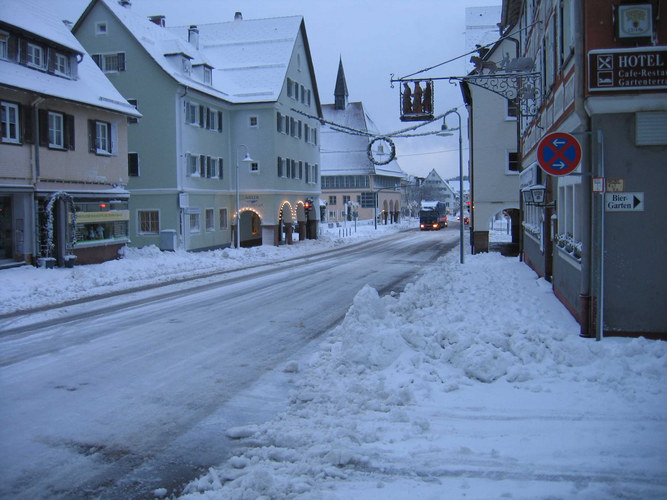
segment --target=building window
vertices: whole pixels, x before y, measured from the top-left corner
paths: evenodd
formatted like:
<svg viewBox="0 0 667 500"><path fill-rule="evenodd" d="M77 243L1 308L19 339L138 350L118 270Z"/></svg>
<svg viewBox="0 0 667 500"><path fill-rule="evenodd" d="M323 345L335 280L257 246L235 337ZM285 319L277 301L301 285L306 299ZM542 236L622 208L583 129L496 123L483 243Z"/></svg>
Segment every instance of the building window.
<svg viewBox="0 0 667 500"><path fill-rule="evenodd" d="M375 206L375 193L371 192L362 192L361 195L361 208L374 208Z"/></svg>
<svg viewBox="0 0 667 500"><path fill-rule="evenodd" d="M137 99L127 99L128 103L132 105L134 108L138 110L138 103ZM129 124L133 124L138 122L138 118L134 117L128 117L127 119L127 123Z"/></svg>
<svg viewBox="0 0 667 500"><path fill-rule="evenodd" d="M224 169L223 158L218 158L218 177L219 179L223 179L224 177Z"/></svg>
<svg viewBox="0 0 667 500"><path fill-rule="evenodd" d="M64 148L64 124L63 115L60 113L48 112L48 146L51 148Z"/></svg>
<svg viewBox="0 0 667 500"><path fill-rule="evenodd" d="M9 34L6 32L0 31L0 58L4 59L8 59L8 46Z"/></svg>
<svg viewBox="0 0 667 500"><path fill-rule="evenodd" d="M139 177L139 160L138 153L134 152L128 152L128 176Z"/></svg>
<svg viewBox="0 0 667 500"><path fill-rule="evenodd" d="M220 228L221 230L229 228L228 227L228 212L226 208L223 208L219 210L219 222Z"/></svg>
<svg viewBox="0 0 667 500"><path fill-rule="evenodd" d="M95 145L96 153L101 154L111 154L111 148L110 129L109 124L105 122L97 121L95 124Z"/></svg>
<svg viewBox="0 0 667 500"><path fill-rule="evenodd" d="M186 123L194 125L198 125L199 105L187 101L186 106Z"/></svg>
<svg viewBox="0 0 667 500"><path fill-rule="evenodd" d="M200 215L199 211L191 211L189 214L190 233L199 233L200 231Z"/></svg>
<svg viewBox="0 0 667 500"><path fill-rule="evenodd" d="M209 232L214 231L215 229L214 209L210 208L212 209L206 209L205 214L206 231Z"/></svg>
<svg viewBox="0 0 667 500"><path fill-rule="evenodd" d="M138 210L138 220L139 234L151 235L155 235L159 234L159 210Z"/></svg>
<svg viewBox="0 0 667 500"><path fill-rule="evenodd" d="M69 68L69 58L63 54L57 53L55 63L55 72L62 76L69 76L70 73Z"/></svg>
<svg viewBox="0 0 667 500"><path fill-rule="evenodd" d="M336 205L337 203L337 196L333 195L332 195L330 196L329 197L329 205Z"/></svg>
<svg viewBox="0 0 667 500"><path fill-rule="evenodd" d="M257 127L258 125L258 117L256 116L250 116L249 119L249 126L252 127Z"/></svg>
<svg viewBox="0 0 667 500"><path fill-rule="evenodd" d="M518 115L518 106L516 101L507 99L509 100L506 100L507 105L506 112L506 117L509 118L516 118Z"/></svg>
<svg viewBox="0 0 667 500"><path fill-rule="evenodd" d="M2 142L19 143L19 105L12 103L2 102L1 107L1 112Z"/></svg>
<svg viewBox="0 0 667 500"><path fill-rule="evenodd" d="M126 70L125 61L125 53L111 53L107 54L92 54L91 56L92 58L100 68L104 72L118 72Z"/></svg>
<svg viewBox="0 0 667 500"><path fill-rule="evenodd" d="M250 172L253 173L259 173L260 170L258 162L252 162L250 165Z"/></svg>
<svg viewBox="0 0 667 500"><path fill-rule="evenodd" d="M105 22L97 22L95 25L95 34L99 36L102 35L106 35L107 33L107 23Z"/></svg>
<svg viewBox="0 0 667 500"><path fill-rule="evenodd" d="M186 153L186 176L199 176L198 167L198 155L193 155L189 153Z"/></svg>
<svg viewBox="0 0 667 500"><path fill-rule="evenodd" d="M203 73L204 79L204 83L210 85L212 82L212 72L211 68L207 67L204 67Z"/></svg>
<svg viewBox="0 0 667 500"><path fill-rule="evenodd" d="M508 172L514 173L518 173L520 168L519 161L519 154L516 152L508 152L508 169L507 167Z"/></svg>
<svg viewBox="0 0 667 500"><path fill-rule="evenodd" d="M286 83L287 89L287 95L288 97L292 97L292 80L289 78L287 78L287 85Z"/></svg>
<svg viewBox="0 0 667 500"><path fill-rule="evenodd" d="M277 176L280 177L278 178L283 177L283 160L281 157L277 157Z"/></svg>
<svg viewBox="0 0 667 500"><path fill-rule="evenodd" d="M350 202L351 198L350 196L346 195L344 195L343 198L343 205L347 205Z"/></svg>
<svg viewBox="0 0 667 500"><path fill-rule="evenodd" d="M27 46L26 61L28 65L34 67L42 69L45 67L44 51L42 47L28 42Z"/></svg>
<svg viewBox="0 0 667 500"><path fill-rule="evenodd" d="M283 131L283 118L281 113L279 112L277 112L276 117L277 132L282 133Z"/></svg>

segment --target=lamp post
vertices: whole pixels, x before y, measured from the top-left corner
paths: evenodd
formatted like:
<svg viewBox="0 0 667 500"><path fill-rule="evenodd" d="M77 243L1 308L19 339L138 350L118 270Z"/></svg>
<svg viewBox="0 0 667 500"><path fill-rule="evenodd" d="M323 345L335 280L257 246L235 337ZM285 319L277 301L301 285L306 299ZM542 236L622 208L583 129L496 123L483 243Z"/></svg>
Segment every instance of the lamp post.
<svg viewBox="0 0 667 500"><path fill-rule="evenodd" d="M463 172L462 149L462 143L461 116L455 107L446 112L443 117L443 122L439 136L448 136L452 135L452 132L458 130L459 140L459 176L460 186L459 193L460 197L459 202L460 224L460 263L464 264L464 226L463 203ZM456 114L458 118L458 127L449 129L446 124L446 117L451 114Z"/></svg>
<svg viewBox="0 0 667 500"><path fill-rule="evenodd" d="M240 247L240 208L239 185L239 154L241 147L245 148L246 153L244 158L241 161L247 164L255 162L249 155L249 151L247 145L241 144L237 147L236 162L236 230L235 245L238 250Z"/></svg>

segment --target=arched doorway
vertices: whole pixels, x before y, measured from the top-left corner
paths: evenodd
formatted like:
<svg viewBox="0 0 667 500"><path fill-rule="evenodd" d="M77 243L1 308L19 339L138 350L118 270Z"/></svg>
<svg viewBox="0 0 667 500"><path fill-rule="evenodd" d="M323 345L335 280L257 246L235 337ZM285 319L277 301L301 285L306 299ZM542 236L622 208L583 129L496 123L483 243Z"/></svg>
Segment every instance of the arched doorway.
<svg viewBox="0 0 667 500"><path fill-rule="evenodd" d="M291 245L293 241L293 234L295 222L291 205L289 202L284 202L280 210L278 229L278 245L284 242Z"/></svg>
<svg viewBox="0 0 667 500"><path fill-rule="evenodd" d="M254 210L248 209L242 209L240 213L240 247L250 247L262 245L261 218Z"/></svg>

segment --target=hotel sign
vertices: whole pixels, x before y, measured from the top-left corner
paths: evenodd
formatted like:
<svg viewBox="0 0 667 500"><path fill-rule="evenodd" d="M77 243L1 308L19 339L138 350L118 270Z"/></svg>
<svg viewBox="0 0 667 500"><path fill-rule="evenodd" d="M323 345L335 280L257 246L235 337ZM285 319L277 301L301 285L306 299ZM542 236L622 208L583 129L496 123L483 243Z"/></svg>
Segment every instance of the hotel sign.
<svg viewBox="0 0 667 500"><path fill-rule="evenodd" d="M667 89L667 47L648 47L640 48L597 50L590 51L588 55L589 89L591 92L598 91L618 91Z"/></svg>

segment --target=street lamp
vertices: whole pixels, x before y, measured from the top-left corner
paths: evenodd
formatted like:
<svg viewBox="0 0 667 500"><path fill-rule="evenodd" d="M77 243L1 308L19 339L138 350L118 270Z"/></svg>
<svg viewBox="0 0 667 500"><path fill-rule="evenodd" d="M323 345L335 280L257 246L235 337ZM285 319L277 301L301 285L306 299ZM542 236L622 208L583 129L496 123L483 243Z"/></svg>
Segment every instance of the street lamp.
<svg viewBox="0 0 667 500"><path fill-rule="evenodd" d="M249 155L249 150L247 146L243 144L240 144L237 149L236 162L236 233L235 244L237 249L241 248L240 247L240 209L239 186L239 153L241 147L245 148L246 153L244 158L241 161L246 164L254 163L254 161Z"/></svg>
<svg viewBox="0 0 667 500"><path fill-rule="evenodd" d="M455 107L446 112L443 117L443 122L441 130L437 135L444 136L448 136L452 135L452 132L458 130L459 140L459 174L460 188L459 192L460 196L459 202L460 224L460 263L464 264L464 229L463 200L463 172L462 149L462 143L461 116ZM454 128L447 128L446 119L449 114L456 114L458 118L458 127Z"/></svg>

